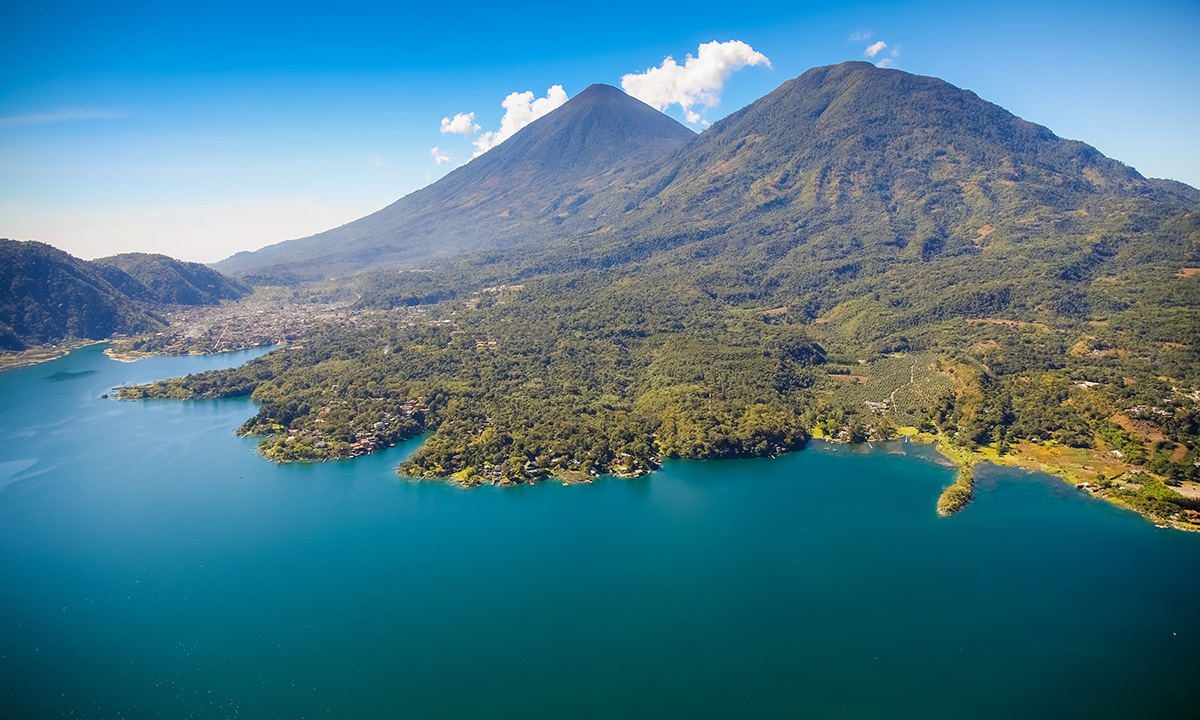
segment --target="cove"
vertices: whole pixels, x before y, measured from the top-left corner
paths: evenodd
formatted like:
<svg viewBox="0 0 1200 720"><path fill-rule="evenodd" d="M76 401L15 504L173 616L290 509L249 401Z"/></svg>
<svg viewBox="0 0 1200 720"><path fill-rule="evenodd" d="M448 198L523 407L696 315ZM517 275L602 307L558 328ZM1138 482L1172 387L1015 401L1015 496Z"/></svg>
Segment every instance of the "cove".
<svg viewBox="0 0 1200 720"><path fill-rule="evenodd" d="M672 717L1006 718L1013 716L1163 717L1193 714L1200 616L1193 610L1200 584L1200 536L1162 529L1045 475L983 465L972 505L950 519L935 516L935 499L954 474L926 448L893 442L874 449L820 444L777 459L669 463L647 478L471 490L399 480L393 469L420 441L354 460L282 467L267 462L232 431L255 411L249 400L121 402L100 397L113 387L239 364L254 354L114 362L93 345L51 362L0 373L0 714L6 717Z"/></svg>

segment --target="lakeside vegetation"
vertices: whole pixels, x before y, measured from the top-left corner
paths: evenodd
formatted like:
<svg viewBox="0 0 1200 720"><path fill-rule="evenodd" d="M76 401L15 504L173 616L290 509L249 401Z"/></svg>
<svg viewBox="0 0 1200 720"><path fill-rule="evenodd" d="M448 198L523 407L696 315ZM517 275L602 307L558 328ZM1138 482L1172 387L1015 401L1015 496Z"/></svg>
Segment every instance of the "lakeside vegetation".
<svg viewBox="0 0 1200 720"><path fill-rule="evenodd" d="M59 359L75 349L98 343L103 341L86 340L86 341L65 342L51 345L47 345L14 352L0 353L0 371L9 370Z"/></svg>
<svg viewBox="0 0 1200 720"><path fill-rule="evenodd" d="M973 498L974 488L975 465L979 462L978 454L947 438L940 437L935 439L937 451L953 463L957 470L955 481L944 489L937 501L936 508L938 514L943 517L947 517L966 508Z"/></svg>
<svg viewBox="0 0 1200 720"><path fill-rule="evenodd" d="M379 310L351 325L316 325L297 347L278 350L240 367L120 390L122 398L250 396L260 408L239 432L260 437L263 455L278 462L354 457L423 433L432 433L423 448L399 469L410 478L450 478L461 484L518 484L552 477L580 480L608 473L629 477L653 470L665 457L708 458L772 455L797 449L813 436L852 442L890 439L905 426L941 438L944 453L960 453L962 468L982 458L1016 464L1030 452L1063 449L1105 459L1108 478L1135 471L1173 483L1195 480L1199 421L1194 368L1188 380L1151 375L1154 364L1127 349L1176 351L1086 322L980 322L973 318L945 321L911 331L906 350L884 352L848 339L845 327L833 321L799 324L790 309L730 304L696 291L686 283L664 284L611 270L532 279L520 286L494 286L426 305ZM1129 499L1113 490L1113 499L1157 519L1189 509L1186 499L1148 498L1172 507ZM1123 352L1070 351L1093 338L1104 331ZM945 509L962 509L970 487L958 485Z"/></svg>
<svg viewBox="0 0 1200 720"><path fill-rule="evenodd" d="M1156 518L1187 513L1186 499L1131 479L1139 472L1168 488L1197 480L1200 449L1200 192L1181 184L1149 179L1084 144L1064 139L940 80L851 63L811 70L650 163L608 168L587 179L562 174L550 160L528 161L507 142L423 192L459 209L420 216L478 251L405 268L374 266L379 260L428 247L379 247L387 233L313 250L311 241L281 246L262 256L259 280L294 284L300 299L326 301L351 295L369 319L350 325L316 324L295 348L277 351L240 368L121 390L124 398L250 395L260 409L240 430L260 437L263 454L279 462L354 456L427 431L430 439L400 470L407 477L507 484L557 477L643 474L667 458L768 456L802 447L811 436L853 442L891 438L905 426L936 437L966 472L979 459L1061 468L1068 452L1082 482L1117 482L1095 492ZM552 122L531 124L521 142L537 139L568 163L592 157L583 139ZM509 161L522 171L498 177L496 194L478 195L481 168ZM969 471L946 495L945 509L961 508L969 498ZM304 284L326 267L361 270L336 281ZM530 209L511 201L534 187L551 199Z"/></svg>
<svg viewBox="0 0 1200 720"><path fill-rule="evenodd" d="M974 478L974 468L960 468L956 481L945 489L939 497L936 505L938 514L944 517L951 515L965 508L973 498Z"/></svg>

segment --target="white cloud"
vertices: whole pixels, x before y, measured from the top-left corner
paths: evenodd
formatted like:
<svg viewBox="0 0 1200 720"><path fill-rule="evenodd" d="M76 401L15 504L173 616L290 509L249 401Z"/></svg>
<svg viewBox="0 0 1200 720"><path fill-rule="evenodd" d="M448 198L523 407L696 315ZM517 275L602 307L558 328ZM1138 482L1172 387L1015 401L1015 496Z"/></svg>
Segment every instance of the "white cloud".
<svg viewBox="0 0 1200 720"><path fill-rule="evenodd" d="M862 30L852 33L849 38L849 41L854 42L860 42L871 38L874 34L874 32L869 30Z"/></svg>
<svg viewBox="0 0 1200 720"><path fill-rule="evenodd" d="M474 112L470 113L458 113L453 118L447 117L443 118L441 122L441 133L455 133L470 136L479 130L480 126L474 123Z"/></svg>
<svg viewBox="0 0 1200 720"><path fill-rule="evenodd" d="M373 154L367 159L371 162L378 167L384 167L384 162L382 158L379 154Z"/></svg>
<svg viewBox="0 0 1200 720"><path fill-rule="evenodd" d="M436 163L439 164L447 163L452 161L450 157L443 154L438 147L433 147L431 150L431 154L434 158Z"/></svg>
<svg viewBox="0 0 1200 720"><path fill-rule="evenodd" d="M887 47L886 43L882 41L879 41L866 48L864 55L865 57L872 58Z"/></svg>
<svg viewBox="0 0 1200 720"><path fill-rule="evenodd" d="M896 46L891 51L888 57L882 59L876 63L877 67L884 68L894 67L896 59L898 59L900 55L900 46Z"/></svg>
<svg viewBox="0 0 1200 720"><path fill-rule="evenodd" d="M661 66L650 68L639 74L627 74L622 79L622 87L630 95L662 111L674 104L680 105L689 123L696 123L702 118L692 107L712 107L718 104L725 80L734 72L747 66L764 65L770 67L769 59L742 41L714 42L699 45L697 56L688 55L683 66L676 63L672 57L665 58Z"/></svg>
<svg viewBox="0 0 1200 720"><path fill-rule="evenodd" d="M507 96L502 103L505 113L498 131L483 133L474 143L476 149L474 156L478 156L503 142L527 125L567 102L568 97L561 85L555 85L548 89L545 98L536 98L532 91L514 92Z"/></svg>

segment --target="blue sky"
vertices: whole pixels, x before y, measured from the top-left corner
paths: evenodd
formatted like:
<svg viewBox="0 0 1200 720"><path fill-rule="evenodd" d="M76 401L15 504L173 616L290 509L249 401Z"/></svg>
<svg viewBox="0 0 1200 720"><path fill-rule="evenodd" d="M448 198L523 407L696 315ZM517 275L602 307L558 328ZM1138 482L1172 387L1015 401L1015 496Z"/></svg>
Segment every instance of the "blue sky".
<svg viewBox="0 0 1200 720"><path fill-rule="evenodd" d="M620 85L623 77L660 66L669 55L681 65L705 43L741 41L768 60L728 74L715 106L693 105L697 128L751 102L811 67L864 58L868 46L884 42L872 61L888 60L901 70L944 78L1066 137L1083 140L1145 174L1200 185L1200 88L1195 67L1200 14L1199 2L896 2L580 3L463 5L344 2L335 4L187 2L5 3L0 12L0 237L43 240L85 259L125 251L161 252L189 260L214 261L236 252L325 230L379 209L470 159L481 134L500 130L506 96L528 90L541 99L555 85L571 97L594 81ZM473 112L474 136L440 132L442 119ZM678 103L666 112L683 121Z"/></svg>

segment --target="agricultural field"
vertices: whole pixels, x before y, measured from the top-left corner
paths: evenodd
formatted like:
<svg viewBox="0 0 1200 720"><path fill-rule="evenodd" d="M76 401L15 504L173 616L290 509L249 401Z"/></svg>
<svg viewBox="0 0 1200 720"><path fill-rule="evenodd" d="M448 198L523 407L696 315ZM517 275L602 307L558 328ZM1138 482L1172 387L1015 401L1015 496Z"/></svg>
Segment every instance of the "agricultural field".
<svg viewBox="0 0 1200 720"><path fill-rule="evenodd" d="M944 399L953 393L954 383L952 376L938 369L938 357L936 353L899 354L879 359L854 368L852 374L830 374L834 400L845 407L860 410L865 406L877 412L886 411L898 425L912 425L928 408L940 405Z"/></svg>

